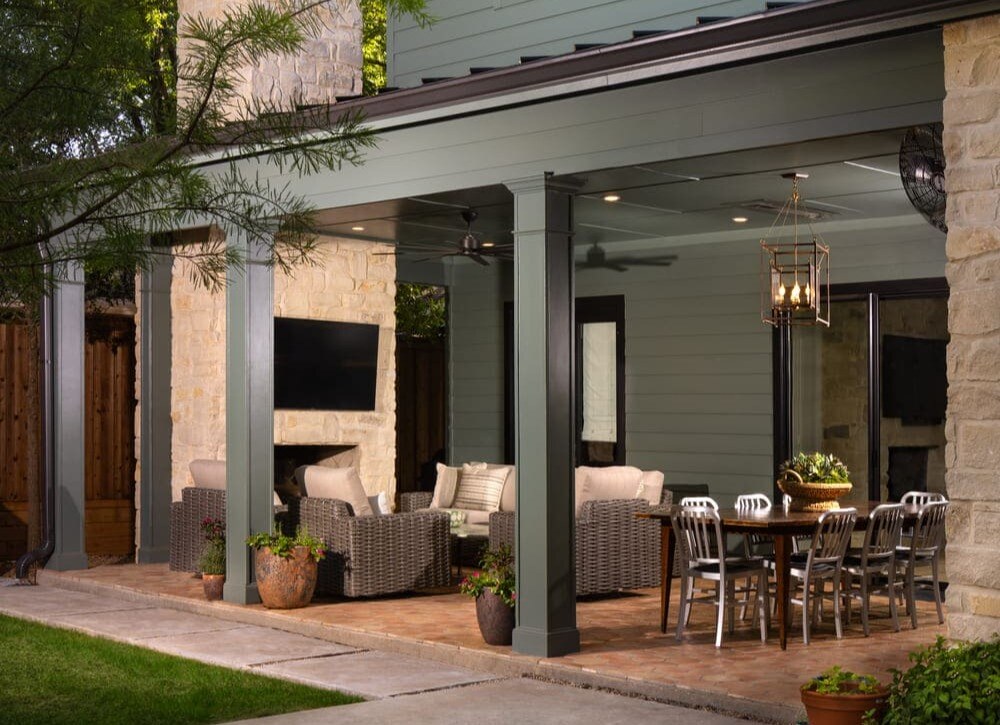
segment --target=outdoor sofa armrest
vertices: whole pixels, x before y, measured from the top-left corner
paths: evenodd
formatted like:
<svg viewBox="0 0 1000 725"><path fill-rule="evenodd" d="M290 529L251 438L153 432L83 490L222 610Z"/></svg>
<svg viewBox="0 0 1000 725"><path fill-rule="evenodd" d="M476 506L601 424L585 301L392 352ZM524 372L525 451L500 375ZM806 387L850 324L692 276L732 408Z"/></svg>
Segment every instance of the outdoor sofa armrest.
<svg viewBox="0 0 1000 725"><path fill-rule="evenodd" d="M507 512L497 511L491 513L489 519L489 546L491 550L495 550L504 545L508 545L513 553L514 549L515 512Z"/></svg>
<svg viewBox="0 0 1000 725"><path fill-rule="evenodd" d="M432 492L421 491L417 492L405 492L400 495L400 513L410 512L429 508L433 496Z"/></svg>

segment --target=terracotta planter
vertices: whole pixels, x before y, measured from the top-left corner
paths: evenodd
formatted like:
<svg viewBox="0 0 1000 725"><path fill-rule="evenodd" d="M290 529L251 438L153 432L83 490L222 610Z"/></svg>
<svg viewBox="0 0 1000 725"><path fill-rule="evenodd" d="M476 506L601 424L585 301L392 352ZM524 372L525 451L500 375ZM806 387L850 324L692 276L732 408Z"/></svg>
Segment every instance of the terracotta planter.
<svg viewBox="0 0 1000 725"><path fill-rule="evenodd" d="M830 694L823 694L805 689L801 689L801 699L806 708L809 725L862 725L865 713L870 710L876 710L875 722L880 722L886 707L888 693L886 688L882 687L874 693L861 693L856 690Z"/></svg>
<svg viewBox="0 0 1000 725"><path fill-rule="evenodd" d="M512 642L512 636L515 620L515 611L513 607L506 604L501 597L488 590L476 597L476 614L481 633L486 643L499 646L509 646Z"/></svg>
<svg viewBox="0 0 1000 725"><path fill-rule="evenodd" d="M212 601L217 601L222 599L223 593L223 587L225 580L225 574L207 574L203 573L202 576L203 589L207 600Z"/></svg>
<svg viewBox="0 0 1000 725"><path fill-rule="evenodd" d="M317 580L317 562L311 557L309 547L300 546L295 548L291 556L286 558L274 555L268 547L257 549L255 559L255 573L258 591L264 606L268 608L285 609L304 607L311 601Z"/></svg>
<svg viewBox="0 0 1000 725"><path fill-rule="evenodd" d="M838 499L850 493L853 487L851 482L837 483L805 483L797 472L788 469L777 481L778 488L792 498L789 507L790 511L807 511L820 512L839 508Z"/></svg>

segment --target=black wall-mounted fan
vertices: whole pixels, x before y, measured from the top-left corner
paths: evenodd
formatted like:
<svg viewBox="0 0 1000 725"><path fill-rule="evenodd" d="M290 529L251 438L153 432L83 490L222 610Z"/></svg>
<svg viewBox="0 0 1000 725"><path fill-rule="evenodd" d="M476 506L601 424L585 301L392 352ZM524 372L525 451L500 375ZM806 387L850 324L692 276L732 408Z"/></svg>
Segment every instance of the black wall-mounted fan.
<svg viewBox="0 0 1000 725"><path fill-rule="evenodd" d="M942 232L947 232L946 217L946 196L944 174L946 164L942 140L942 124L929 124L912 127L905 132L899 154L900 173L904 189L911 203L924 217L927 221Z"/></svg>
<svg viewBox="0 0 1000 725"><path fill-rule="evenodd" d="M395 251L382 254L424 254L425 256L415 261L427 261L453 256L464 257L484 266L489 266L488 258L513 260L513 245L509 243L501 243L485 239L482 233L472 231L472 227L479 214L474 208L464 209L460 214L466 225L466 231L462 238L454 242L446 241L435 244L400 243Z"/></svg>
<svg viewBox="0 0 1000 725"><path fill-rule="evenodd" d="M580 270L591 269L608 269L624 273L629 267L642 266L669 266L677 259L677 255L664 255L640 257L618 256L608 257L605 249L595 242L587 251L585 260L577 264L576 268Z"/></svg>

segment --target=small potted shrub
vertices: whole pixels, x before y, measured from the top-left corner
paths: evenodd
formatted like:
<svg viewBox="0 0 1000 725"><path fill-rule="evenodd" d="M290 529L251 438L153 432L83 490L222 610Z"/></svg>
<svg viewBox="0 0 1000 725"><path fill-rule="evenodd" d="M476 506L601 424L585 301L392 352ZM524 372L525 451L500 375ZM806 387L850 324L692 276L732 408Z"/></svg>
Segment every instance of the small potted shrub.
<svg viewBox="0 0 1000 725"><path fill-rule="evenodd" d="M275 532L262 532L248 537L247 544L255 550L255 575L259 594L263 604L266 608L285 609L304 607L311 601L317 581L318 562L326 555L323 542L309 535L304 528L297 529L295 536L289 536L282 532L276 523Z"/></svg>
<svg viewBox="0 0 1000 725"><path fill-rule="evenodd" d="M822 511L839 508L837 499L849 493L852 488L849 471L844 463L834 455L817 452L808 453L800 452L781 465L777 484L781 491L791 497L790 509L797 511Z"/></svg>
<svg viewBox="0 0 1000 725"><path fill-rule="evenodd" d="M889 690L872 675L860 675L834 666L801 686L801 699L806 708L810 725L861 725L865 723L877 723L885 708Z"/></svg>
<svg viewBox="0 0 1000 725"><path fill-rule="evenodd" d="M504 545L495 550L484 548L480 563L480 571L472 573L461 582L460 592L475 598L477 619L481 633L487 644L503 646L511 644L515 618L514 606L516 597L515 585L514 559L509 546Z"/></svg>
<svg viewBox="0 0 1000 725"><path fill-rule="evenodd" d="M891 670L893 677L888 694L888 711L882 721L883 725L909 725L919 723L1000 723L1000 635L995 635L989 640L948 644L943 637L938 637L935 643L910 654L912 665L907 671Z"/></svg>
<svg viewBox="0 0 1000 725"><path fill-rule="evenodd" d="M222 599L226 568L225 527L221 520L208 517L202 521L200 527L205 536L206 542L199 560L198 567L202 577L203 589L206 597L210 602Z"/></svg>

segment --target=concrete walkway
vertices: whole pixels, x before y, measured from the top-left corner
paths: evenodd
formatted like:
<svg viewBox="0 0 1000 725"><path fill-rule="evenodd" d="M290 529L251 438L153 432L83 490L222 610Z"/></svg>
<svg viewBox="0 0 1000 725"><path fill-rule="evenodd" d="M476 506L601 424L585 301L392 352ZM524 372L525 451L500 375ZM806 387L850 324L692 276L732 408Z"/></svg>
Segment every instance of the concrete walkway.
<svg viewBox="0 0 1000 725"><path fill-rule="evenodd" d="M746 722L721 715L593 690L520 678L504 678L488 673L397 654L356 648L293 633L166 608L101 593L81 592L45 585L0 588L0 613L95 635L201 661L355 694L369 701L359 704L265 718L253 722L310 725L317 723L436 723L485 725L504 722L545 723L630 723L641 719L661 723L698 723L722 725Z"/></svg>

